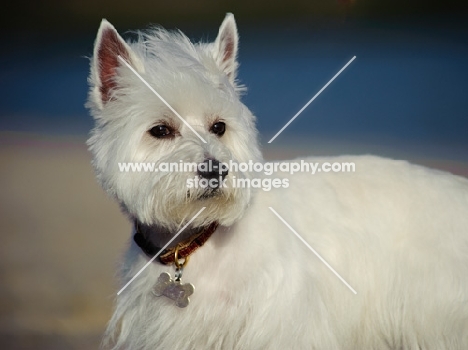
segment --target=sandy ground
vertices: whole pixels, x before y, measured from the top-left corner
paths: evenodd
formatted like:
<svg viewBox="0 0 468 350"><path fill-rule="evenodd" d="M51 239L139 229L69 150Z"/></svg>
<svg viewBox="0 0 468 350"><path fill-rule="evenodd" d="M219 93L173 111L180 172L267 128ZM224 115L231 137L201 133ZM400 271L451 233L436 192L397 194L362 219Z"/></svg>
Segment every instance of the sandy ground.
<svg viewBox="0 0 468 350"><path fill-rule="evenodd" d="M1 232L0 259L0 344L9 345L7 349L92 349L98 347L99 338L109 317L116 287L114 278L116 261L129 235L130 225L120 213L118 207L108 199L96 183L90 163L90 157L81 139L44 138L32 135L11 135L1 135L0 162L1 166L0 183L1 188L0 217Z"/></svg>
<svg viewBox="0 0 468 350"><path fill-rule="evenodd" d="M0 349L98 349L100 337L110 316L112 303L117 287L114 277L118 258L124 248L129 237L130 225L113 202L108 199L96 183L90 163L90 155L87 151L82 138L52 137L22 134L2 133L0 137L0 188L1 192L0 211L1 238L0 251ZM421 159L420 163L448 170L461 175L468 175L468 163ZM265 158L283 158L294 157L301 153L291 148L272 149Z"/></svg>

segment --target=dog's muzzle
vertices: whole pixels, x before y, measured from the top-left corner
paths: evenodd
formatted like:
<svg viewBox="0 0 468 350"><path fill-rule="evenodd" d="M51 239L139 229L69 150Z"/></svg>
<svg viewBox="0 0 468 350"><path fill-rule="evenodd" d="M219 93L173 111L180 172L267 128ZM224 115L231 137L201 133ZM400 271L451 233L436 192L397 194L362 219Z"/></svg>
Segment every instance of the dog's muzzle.
<svg viewBox="0 0 468 350"><path fill-rule="evenodd" d="M204 160L202 164L200 162L197 173L201 180L202 181L206 181L207 185L206 189L210 194L213 190L217 190L222 187L222 184L225 178L228 174L227 166L221 164L218 160L209 158Z"/></svg>

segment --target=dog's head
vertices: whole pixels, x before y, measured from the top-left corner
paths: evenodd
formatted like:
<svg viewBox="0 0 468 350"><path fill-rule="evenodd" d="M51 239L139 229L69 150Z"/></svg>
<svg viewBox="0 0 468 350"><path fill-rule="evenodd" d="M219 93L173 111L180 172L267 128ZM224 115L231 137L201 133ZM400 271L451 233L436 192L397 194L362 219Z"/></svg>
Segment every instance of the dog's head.
<svg viewBox="0 0 468 350"><path fill-rule="evenodd" d="M203 207L207 207L192 225L201 226L217 220L222 225L230 225L242 215L250 200L250 189L230 186L233 178L248 178L249 174L217 167L218 163L258 161L261 157L258 146L254 115L240 102L239 95L242 89L236 82L238 37L234 16L228 13L220 28L215 42L193 44L183 33L156 29L139 33L135 43L126 43L110 23L103 19L96 39L89 80L90 86L88 105L96 123L88 143L94 158L93 162L100 184L133 217L146 224L157 224L170 228L176 228L193 217ZM199 180L216 178L226 181L227 188L218 185L204 186ZM174 171L175 163L186 165L186 171ZM212 165L212 169L202 167L192 168L189 164ZM172 171L164 171L169 163L173 163Z"/></svg>

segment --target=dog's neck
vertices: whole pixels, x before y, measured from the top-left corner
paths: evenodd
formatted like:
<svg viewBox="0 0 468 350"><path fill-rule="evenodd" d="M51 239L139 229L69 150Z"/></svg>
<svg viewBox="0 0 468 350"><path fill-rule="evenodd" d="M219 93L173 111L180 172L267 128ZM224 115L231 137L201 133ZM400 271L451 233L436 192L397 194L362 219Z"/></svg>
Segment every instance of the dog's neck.
<svg viewBox="0 0 468 350"><path fill-rule="evenodd" d="M166 264L174 263L174 250L179 246L179 258L186 258L197 249L203 245L214 232L217 228L219 224L215 222L205 227L187 228L176 237L171 243L158 257L159 262ZM172 239L177 232L172 231L158 225L144 225L135 220L135 230L134 241L148 256L152 257L159 253L164 246Z"/></svg>

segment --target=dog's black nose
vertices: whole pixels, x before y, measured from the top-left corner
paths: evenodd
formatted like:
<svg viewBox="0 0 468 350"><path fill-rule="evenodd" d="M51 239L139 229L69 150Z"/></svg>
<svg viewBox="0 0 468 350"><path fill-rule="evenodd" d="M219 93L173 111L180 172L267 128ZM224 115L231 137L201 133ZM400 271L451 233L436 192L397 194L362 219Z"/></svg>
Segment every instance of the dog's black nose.
<svg viewBox="0 0 468 350"><path fill-rule="evenodd" d="M218 179L220 176L223 180L228 174L228 170L227 165L220 162L214 159L205 159L204 162L199 164L198 169L198 175L203 178L208 179Z"/></svg>

